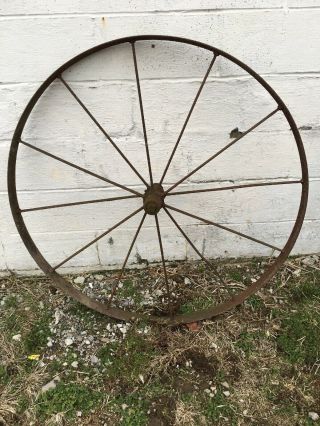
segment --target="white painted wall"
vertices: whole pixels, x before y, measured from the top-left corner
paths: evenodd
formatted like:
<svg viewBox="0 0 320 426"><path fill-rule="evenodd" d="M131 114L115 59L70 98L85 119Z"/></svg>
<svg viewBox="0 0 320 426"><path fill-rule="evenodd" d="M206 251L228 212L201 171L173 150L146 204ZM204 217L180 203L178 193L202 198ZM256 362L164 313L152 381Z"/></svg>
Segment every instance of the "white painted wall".
<svg viewBox="0 0 320 426"><path fill-rule="evenodd" d="M209 43L236 56L265 77L287 104L300 128L308 158L310 175L310 199L305 223L294 253L312 253L320 250L320 142L320 54L320 0L198 0L134 1L35 0L0 0L0 7L0 253L0 270L30 271L35 269L35 264L20 240L11 217L6 190L6 162L11 138L18 119L28 100L42 81L62 63L89 47L123 36L154 33L181 36ZM155 176L159 178L210 60L210 55L195 48L156 42L141 42L136 46L150 147ZM238 68L218 57L193 114L169 172L167 183L173 183L230 141L229 132L236 127L244 131L274 108L274 103L268 94ZM64 73L65 78L143 175L147 177L146 161L130 45L96 54ZM142 189L130 170L58 81L49 88L37 106L24 133L25 140L116 181ZM278 246L284 244L293 225L299 201L299 186L290 185L214 193L204 195L170 197L170 203ZM181 186L196 188L257 180L300 177L298 157L291 133L280 113L267 122ZM44 211L25 214L25 220L36 243L50 262L56 264L140 205L137 200ZM120 195L124 192L33 152L24 146L19 151L17 177L21 207L27 207ZM208 256L269 255L271 250L212 227L196 225L195 221L176 214L195 243ZM138 216L91 247L66 265L66 269L115 265L122 261L138 222ZM163 229L164 246L168 257L179 259L195 255L162 212L159 219ZM160 258L152 216L148 218L129 261L136 262L136 255L153 260Z"/></svg>

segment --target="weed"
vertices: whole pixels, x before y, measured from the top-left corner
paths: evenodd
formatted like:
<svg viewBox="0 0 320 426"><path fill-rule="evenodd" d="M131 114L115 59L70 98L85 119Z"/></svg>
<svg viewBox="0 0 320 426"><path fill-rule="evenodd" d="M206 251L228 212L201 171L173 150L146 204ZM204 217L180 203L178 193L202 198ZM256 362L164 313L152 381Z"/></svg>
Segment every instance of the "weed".
<svg viewBox="0 0 320 426"><path fill-rule="evenodd" d="M40 350L45 347L47 342L47 338L51 336L51 333L49 325L50 321L50 317L48 313L46 313L31 326L30 330L24 339L24 347L27 353L33 353Z"/></svg>
<svg viewBox="0 0 320 426"><path fill-rule="evenodd" d="M132 299L136 304L140 304L142 300L142 294L138 291L132 280L124 280L123 282L123 286L117 290L117 298L122 299Z"/></svg>
<svg viewBox="0 0 320 426"><path fill-rule="evenodd" d="M101 393L95 391L77 383L67 383L59 382L54 390L52 389L42 394L38 399L37 410L39 417L43 419L57 413L65 413L67 417L74 417L78 410L85 413L96 406L100 401L102 397Z"/></svg>
<svg viewBox="0 0 320 426"><path fill-rule="evenodd" d="M231 279L232 280L238 282L242 282L244 281L244 277L242 271L241 271L237 269L231 269L233 270L229 270L229 276Z"/></svg>
<svg viewBox="0 0 320 426"><path fill-rule="evenodd" d="M231 408L229 403L224 395L219 389L213 398L208 397L204 400L202 405L203 407L203 413L208 421L212 422L215 421L221 417L228 418L231 422L227 424L231 425L235 424L234 413Z"/></svg>
<svg viewBox="0 0 320 426"><path fill-rule="evenodd" d="M127 396L115 398L112 402L114 412L120 414L121 414L121 422L118 426L144 426L148 424L147 408L147 404L143 397L136 394L132 394Z"/></svg>
<svg viewBox="0 0 320 426"><path fill-rule="evenodd" d="M245 331L241 333L240 334L234 346L240 349L248 356L255 348L255 343L257 339L257 333L250 332L246 331Z"/></svg>

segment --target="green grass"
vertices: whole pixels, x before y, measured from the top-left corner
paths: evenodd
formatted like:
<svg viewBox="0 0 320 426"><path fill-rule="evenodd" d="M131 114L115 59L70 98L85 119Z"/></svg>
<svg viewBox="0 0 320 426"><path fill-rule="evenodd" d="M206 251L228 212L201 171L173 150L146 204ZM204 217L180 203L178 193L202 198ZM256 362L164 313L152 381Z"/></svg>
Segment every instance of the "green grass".
<svg viewBox="0 0 320 426"><path fill-rule="evenodd" d="M81 384L75 383L67 383L59 382L54 390L52 389L42 394L37 401L37 410L39 417L43 419L49 417L54 414L62 412L66 414L66 417L74 417L77 411L82 411L84 414L97 405L97 404L102 398L101 393L95 391Z"/></svg>
<svg viewBox="0 0 320 426"><path fill-rule="evenodd" d="M237 269L231 269L233 270L229 270L229 277L234 281L238 282L242 282L244 281L244 277L242 271Z"/></svg>
<svg viewBox="0 0 320 426"><path fill-rule="evenodd" d="M6 296L5 303L5 308L17 308L18 304L18 301L16 295L11 295L7 297Z"/></svg>
<svg viewBox="0 0 320 426"><path fill-rule="evenodd" d="M47 338L51 336L52 334L50 330L49 324L51 319L49 313L45 312L36 322L32 324L30 330L24 338L23 342L25 350L28 354L31 353L35 353L39 351L46 346L47 342Z"/></svg>
<svg viewBox="0 0 320 426"><path fill-rule="evenodd" d="M290 315L282 320L282 330L277 339L277 344L279 349L289 361L293 364L297 362L312 366L315 362L319 360L320 354L320 312L310 307L304 307L296 312L291 313Z"/></svg>
<svg viewBox="0 0 320 426"><path fill-rule="evenodd" d="M2 365L0 365L0 383L1 385L5 385L9 382L10 378L10 377L7 370L6 366Z"/></svg>
<svg viewBox="0 0 320 426"><path fill-rule="evenodd" d="M247 356L249 355L255 350L260 337L260 333L258 332L251 332L245 331L241 333L235 343L235 347L241 349Z"/></svg>
<svg viewBox="0 0 320 426"><path fill-rule="evenodd" d="M102 364L106 366L110 365L114 362L118 347L118 343L112 342L105 345L100 348L97 354L98 358L100 359Z"/></svg>
<svg viewBox="0 0 320 426"><path fill-rule="evenodd" d="M303 281L300 285L293 287L293 288L291 292L292 298L295 302L303 302L303 303L317 299L320 300L320 274L315 274L315 279L312 281L309 276L308 278L304 283Z"/></svg>
<svg viewBox="0 0 320 426"><path fill-rule="evenodd" d="M187 302L181 305L179 309L179 313L184 314L192 313L196 310L207 309L205 308L211 307L214 302L211 298L205 297L198 297L189 302Z"/></svg>
<svg viewBox="0 0 320 426"><path fill-rule="evenodd" d="M115 327L114 334L105 328L114 321L70 300L62 300L62 293L48 294L47 287L38 285L42 278L11 280L10 287L6 284L4 293L7 303L0 310L0 337L2 349L0 369L0 412L8 425L51 424L56 413L62 413L62 423L68 425L103 424L125 426L142 426L178 424L187 425L219 426L240 424L265 424L267 418L270 424L305 425L317 424L308 418L308 411L318 411L320 401L319 372L310 368L320 357L320 340L319 277L313 270L301 272L300 276L292 275L292 269L284 268L270 285L274 292L265 289L247 300L246 304L212 320L202 322L196 334L184 326L171 328L151 325L142 321L133 322L125 336ZM181 265L178 261L173 272L180 276L200 276L206 284L192 302L190 286L180 300L182 312L186 313L212 305L216 300L211 295L212 283L200 263ZM227 279L231 268L234 281L243 282L256 275L256 262L243 262L239 259L222 270ZM92 343L86 346L79 340L66 351L64 345L65 331L73 327L76 332L94 336ZM121 298L135 297L134 282L142 286L144 277L138 272L130 275L119 292ZM47 338L51 335L50 328L57 307L63 310L64 316L52 337L56 342L51 348L47 347ZM54 389L42 394L41 387L57 376L61 378ZM212 386L217 387L217 393L211 397L204 391ZM7 404L14 409L15 415L1 411ZM223 382L228 382L230 395L224 396ZM39 361L26 359L29 354L40 354ZM91 364L91 355L96 355L102 363ZM12 335L21 333L21 342L12 340ZM248 410L248 418L243 415L244 408ZM75 359L79 367L70 366ZM44 308L39 307L39 300L43 300ZM82 412L81 418L76 415L77 410ZM23 304L17 303L22 296Z"/></svg>
<svg viewBox="0 0 320 426"><path fill-rule="evenodd" d="M228 419L230 425L234 425L236 424L233 411L228 400L227 399L220 389L219 389L214 397L208 397L202 402L203 412L204 415L209 422L216 422L222 416ZM211 424L216 424L214 423L208 423Z"/></svg>
<svg viewBox="0 0 320 426"><path fill-rule="evenodd" d="M256 295L252 295L247 299L245 303L249 305L252 309L257 310L261 309L265 307L263 300L258 296Z"/></svg>
<svg viewBox="0 0 320 426"><path fill-rule="evenodd" d="M133 394L126 396L120 396L114 399L111 403L114 412L120 415L122 419L120 421L119 426L144 426L148 424L148 413L147 415L148 408L148 404L145 400L144 397L138 394Z"/></svg>
<svg viewBox="0 0 320 426"><path fill-rule="evenodd" d="M140 304L142 300L142 295L137 289L132 280L125 280L124 279L122 288L118 288L117 292L116 292L118 300L119 299L126 299L131 298L134 302L136 304Z"/></svg>
<svg viewBox="0 0 320 426"><path fill-rule="evenodd" d="M106 374L111 378L115 378L121 376L122 379L127 381L136 380L139 376L144 374L149 363L156 351L151 343L138 334L130 334L122 344L110 343L105 345L98 351L97 355L100 359L102 363L106 368Z"/></svg>

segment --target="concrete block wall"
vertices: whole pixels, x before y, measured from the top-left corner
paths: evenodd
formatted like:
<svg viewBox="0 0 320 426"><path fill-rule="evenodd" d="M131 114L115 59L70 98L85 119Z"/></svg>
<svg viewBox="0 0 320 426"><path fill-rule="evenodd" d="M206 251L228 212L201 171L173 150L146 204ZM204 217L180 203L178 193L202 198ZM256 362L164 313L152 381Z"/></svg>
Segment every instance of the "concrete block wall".
<svg viewBox="0 0 320 426"><path fill-rule="evenodd" d="M40 1L13 0L0 2L0 44L2 55L0 69L0 271L36 271L36 265L20 240L11 217L6 189L7 156L13 131L27 102L42 81L66 60L95 45L120 37L139 34L165 34L185 37L209 43L241 59L264 77L286 102L300 128L308 159L310 176L310 199L305 223L294 253L312 253L320 251L320 107L320 0L231 0L93 1L74 0ZM155 181L159 179L211 58L210 53L193 47L157 41L138 43L136 47L150 148ZM244 131L275 108L274 100L240 68L219 57L208 78L167 175L166 184L172 184L229 142L231 130ZM146 179L148 175L132 56L129 44L97 53L67 70L64 77L122 150ZM58 80L50 86L37 105L23 134L25 140L108 178L141 191L142 187L138 179ZM300 187L295 185L284 185L169 198L171 204L277 246L284 244L294 223L299 201ZM291 132L281 113L277 114L183 184L180 188L199 188L300 177L299 159ZM56 264L140 206L140 200L130 200L24 213L26 224L39 248L52 264ZM20 203L23 208L74 201L125 195L123 191L68 167L22 146L18 153L17 179ZM200 250L208 257L270 255L270 249L213 227L199 224L192 219L174 214ZM138 215L67 263L64 270L118 266L122 262L139 221ZM169 259L197 258L163 211L159 217L163 232L164 248ZM148 217L129 260L134 263L142 259L159 260L159 250L152 216Z"/></svg>

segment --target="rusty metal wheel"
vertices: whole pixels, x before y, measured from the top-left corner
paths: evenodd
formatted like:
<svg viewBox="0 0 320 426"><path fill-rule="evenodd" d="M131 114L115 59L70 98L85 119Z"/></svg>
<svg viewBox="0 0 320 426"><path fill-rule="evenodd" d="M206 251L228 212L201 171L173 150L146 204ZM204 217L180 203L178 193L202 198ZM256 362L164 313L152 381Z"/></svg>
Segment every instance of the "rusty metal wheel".
<svg viewBox="0 0 320 426"><path fill-rule="evenodd" d="M36 91L27 105L16 127L10 150L8 168L8 189L11 209L19 233L30 254L44 273L51 278L56 287L79 302L101 313L117 319L127 321L142 317L165 324L181 324L211 318L240 304L249 296L255 293L271 279L287 258L295 243L300 231L306 210L308 194L308 174L306 158L301 138L296 125L286 105L264 79L242 62L217 48L198 42L182 38L157 35L144 35L119 39L99 45L80 54L67 62L54 72ZM279 253L278 257L274 258L258 279L237 293L233 293L228 299L206 308L187 313L175 312L173 308L173 293L163 246L160 214L169 217L183 237L212 272L218 283L221 278L219 270L214 262L205 258L202 251L197 247L178 222L180 217L186 216L205 224L223 230L226 234L231 233L239 237L271 249L273 253ZM275 103L275 108L253 124L245 131L239 133L229 142L174 183L166 183L166 177L190 118L212 68L219 57L231 62L243 70L269 94ZM154 42L177 43L197 48L211 55L211 60L197 91L178 137L168 158L160 180L154 181L143 103L143 94L140 87L139 70L139 58L136 52L136 46L141 42ZM72 66L93 54L123 44L130 46L134 70L144 141L148 179L144 178L90 111L66 80L64 73ZM23 137L23 131L35 106L46 90L56 79L60 82L82 108L130 168L143 185L142 190L136 190L69 161L37 146ZM268 182L256 182L245 184L178 190L177 186L188 181L197 172L273 116L279 114L283 115L289 125L293 135L298 153L301 167L301 177L295 180L285 179ZM271 242L266 242L214 221L209 212L196 214L172 205L172 200L178 197L191 197L198 193L208 197L217 191L232 191L247 188L260 188L265 186L288 185L301 185L301 196L297 215L289 236L283 247L278 247ZM91 203L113 203L128 199L135 199L139 201L139 207L105 231L54 266L45 259L34 242L26 226L24 216L36 211L58 209ZM102 181L125 191L128 195L67 203L32 207L28 208L20 207L17 196L16 179L17 154L20 146L24 147ZM136 215L141 215L140 220L117 278L110 288L110 293L104 303L87 295L74 286L67 278L56 271L77 255ZM166 315L161 316L122 308L116 305L114 297L125 272L128 260L140 231L147 216L154 217L154 235L159 244L159 261L163 269L164 295L162 299L167 306Z"/></svg>

